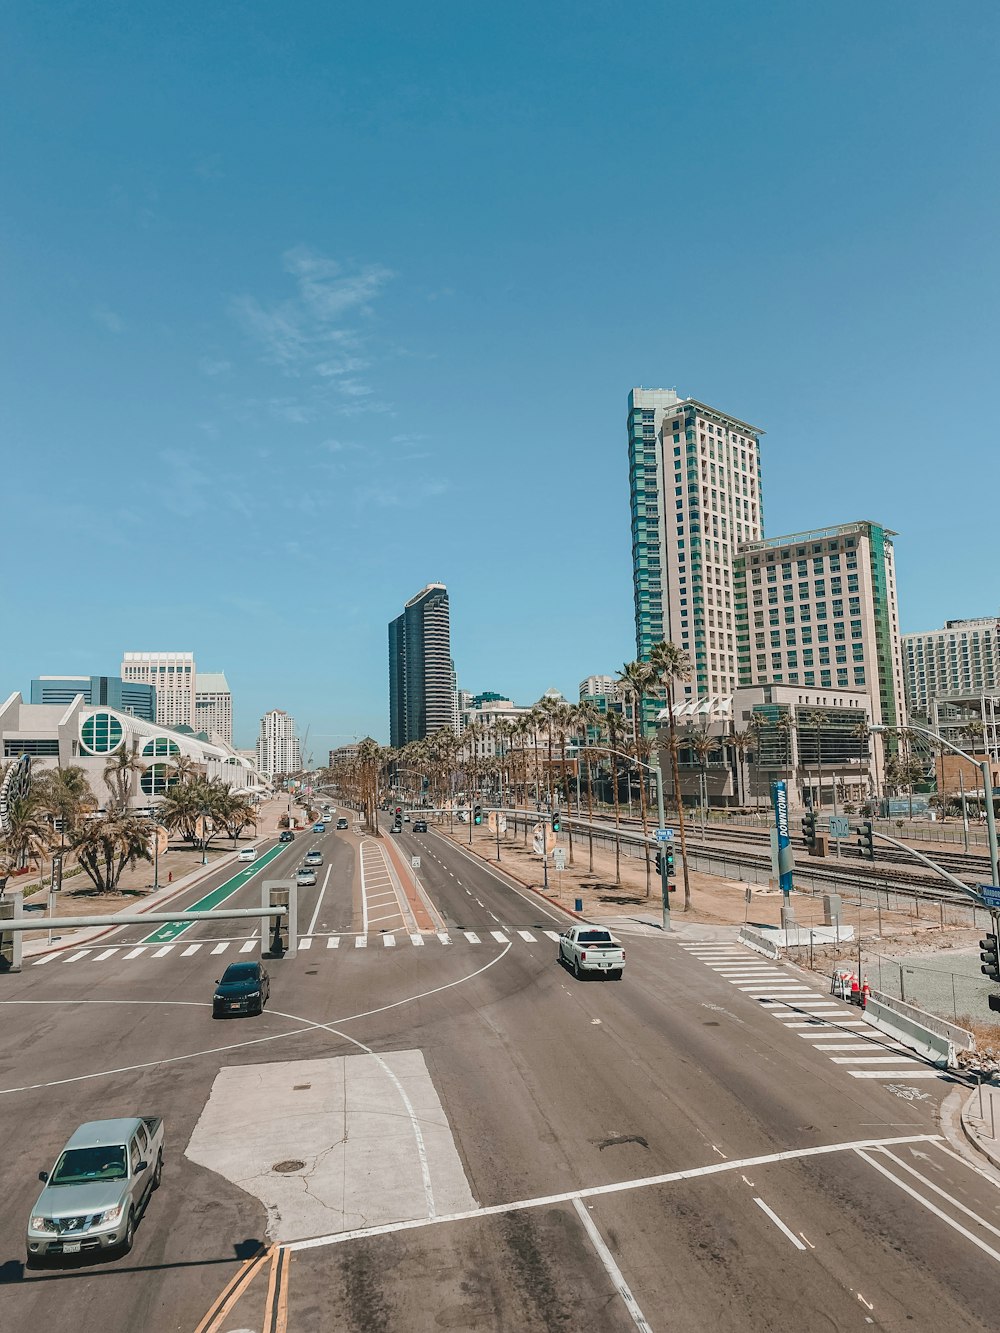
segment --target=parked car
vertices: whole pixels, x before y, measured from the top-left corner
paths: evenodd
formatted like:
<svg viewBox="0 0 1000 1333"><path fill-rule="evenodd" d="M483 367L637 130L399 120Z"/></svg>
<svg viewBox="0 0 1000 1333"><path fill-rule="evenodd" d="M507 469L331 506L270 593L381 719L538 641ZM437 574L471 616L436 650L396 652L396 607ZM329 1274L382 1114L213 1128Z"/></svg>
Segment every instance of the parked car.
<svg viewBox="0 0 1000 1333"><path fill-rule="evenodd" d="M232 963L225 970L221 979L217 981L213 1001L213 1017L222 1017L237 1014L261 1014L269 995L269 975L261 963L249 961Z"/></svg>
<svg viewBox="0 0 1000 1333"><path fill-rule="evenodd" d="M38 1267L44 1259L100 1251L127 1254L132 1248L136 1226L154 1189L158 1188L162 1176L164 1129L160 1117L131 1117L83 1123L69 1139L50 1172L40 1171L39 1178L45 1185L30 1215L26 1237L26 1267Z"/></svg>
<svg viewBox="0 0 1000 1333"><path fill-rule="evenodd" d="M312 849L306 853L304 860L304 866L319 866L323 865L324 861L323 853L317 849Z"/></svg>
<svg viewBox="0 0 1000 1333"><path fill-rule="evenodd" d="M295 833L290 830L284 830L280 832L278 841L281 843L291 843L295 838Z"/></svg>
<svg viewBox="0 0 1000 1333"><path fill-rule="evenodd" d="M343 830L349 828L349 820L345 817L340 817L337 819L336 828L339 830Z"/></svg>
<svg viewBox="0 0 1000 1333"><path fill-rule="evenodd" d="M256 860L258 852L256 847L247 847L240 849L238 855L238 861L243 862L252 862Z"/></svg>
<svg viewBox="0 0 1000 1333"><path fill-rule="evenodd" d="M427 822L423 819L414 819L412 827L412 831L415 833L423 833L427 832Z"/></svg>
<svg viewBox="0 0 1000 1333"><path fill-rule="evenodd" d="M625 953L620 941L608 930L583 924L572 927L560 935L558 958L570 966L578 980L586 973L597 973L619 980L623 974Z"/></svg>

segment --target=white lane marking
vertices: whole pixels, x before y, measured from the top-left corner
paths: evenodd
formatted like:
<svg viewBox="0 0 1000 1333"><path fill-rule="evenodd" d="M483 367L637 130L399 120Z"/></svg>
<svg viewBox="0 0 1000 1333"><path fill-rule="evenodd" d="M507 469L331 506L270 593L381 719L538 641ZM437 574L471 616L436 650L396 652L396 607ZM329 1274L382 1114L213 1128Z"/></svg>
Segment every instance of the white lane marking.
<svg viewBox="0 0 1000 1333"><path fill-rule="evenodd" d="M592 1244L614 1285L620 1293L631 1318L636 1327L646 1333L653 1333L604 1240L590 1216L586 1207L578 1197L572 1201L574 1208L583 1225Z"/></svg>
<svg viewBox="0 0 1000 1333"><path fill-rule="evenodd" d="M897 1078L903 1080L938 1078L942 1076L937 1070L928 1070L913 1066L909 1068L899 1068L901 1061L897 1060L895 1069L863 1070L846 1070L853 1077L858 1079Z"/></svg>
<svg viewBox="0 0 1000 1333"><path fill-rule="evenodd" d="M424 940L422 936L423 935L411 933L409 937L412 944L416 947L420 947L424 946Z"/></svg>
<svg viewBox="0 0 1000 1333"><path fill-rule="evenodd" d="M467 941L472 944L480 944L480 937L474 932L467 931L463 932Z"/></svg>
<svg viewBox="0 0 1000 1333"><path fill-rule="evenodd" d="M398 910L376 916L369 917L369 926L373 926L380 922L401 919L402 913Z"/></svg>
<svg viewBox="0 0 1000 1333"><path fill-rule="evenodd" d="M508 937L500 931L495 930L490 932L493 939L499 943L503 943L504 944L509 943Z"/></svg>
<svg viewBox="0 0 1000 1333"><path fill-rule="evenodd" d="M791 1242L798 1249L803 1252L807 1247L770 1207L759 1197L755 1197L754 1201L771 1220L775 1225Z"/></svg>
<svg viewBox="0 0 1000 1333"><path fill-rule="evenodd" d="M535 942L535 936L525 930L518 930L517 933L521 938L528 942Z"/></svg>
<svg viewBox="0 0 1000 1333"><path fill-rule="evenodd" d="M544 930L544 935L557 943L560 937L558 933L554 931L548 930Z"/></svg>
<svg viewBox="0 0 1000 1333"><path fill-rule="evenodd" d="M791 998L798 997L804 1000L813 1000L816 993L795 983L771 983L756 981L736 983L736 988L746 993L762 993Z"/></svg>
<svg viewBox="0 0 1000 1333"><path fill-rule="evenodd" d="M890 1064L901 1065L905 1058L901 1053L884 1055L872 1055L856 1057L831 1057L831 1062L838 1064L865 1065Z"/></svg>
<svg viewBox="0 0 1000 1333"><path fill-rule="evenodd" d="M229 947L229 941L224 941L214 946L210 951L212 955L218 955L224 953ZM160 956L158 953L153 956Z"/></svg>
<svg viewBox="0 0 1000 1333"><path fill-rule="evenodd" d="M124 960L130 960L140 955L146 951L146 946L137 946L123 956Z"/></svg>
<svg viewBox="0 0 1000 1333"><path fill-rule="evenodd" d="M65 959L65 963L73 963L82 959L92 952L92 949L86 948L78 951Z"/></svg>
<svg viewBox="0 0 1000 1333"><path fill-rule="evenodd" d="M60 955L54 952L45 955L33 961L32 965L35 966L44 965L52 961Z"/></svg>
<svg viewBox="0 0 1000 1333"><path fill-rule="evenodd" d="M914 1174L937 1193L943 1194L956 1207L974 1217L985 1228L1000 1237L1000 1230L972 1211L928 1180L914 1168L890 1151L881 1149L882 1154L890 1158L900 1166ZM986 1171L965 1159L944 1144L935 1144L942 1152L990 1182L995 1183L992 1176Z"/></svg>
<svg viewBox="0 0 1000 1333"><path fill-rule="evenodd" d="M298 944L299 951L310 949L312 947L313 941L312 937L300 937Z"/></svg>
<svg viewBox="0 0 1000 1333"><path fill-rule="evenodd" d="M824 1042L814 1048L821 1051L838 1051L871 1052L882 1044L875 1042L861 1043ZM902 1052L903 1048L900 1043L896 1043L891 1048ZM864 1061L856 1060L849 1063L864 1063ZM889 1058L899 1059L899 1055Z"/></svg>
<svg viewBox="0 0 1000 1333"><path fill-rule="evenodd" d="M367 936L368 926L367 885L365 867L365 844L362 847L362 853L359 859L359 870L361 882L362 914L362 930L364 935Z"/></svg>
<svg viewBox="0 0 1000 1333"><path fill-rule="evenodd" d="M93 961L98 962L104 960L118 952L118 947L116 946L105 950L94 958Z"/></svg>
<svg viewBox="0 0 1000 1333"><path fill-rule="evenodd" d="M395 936L390 933L384 933L382 938L384 947L396 947L396 941Z"/></svg>
<svg viewBox="0 0 1000 1333"><path fill-rule="evenodd" d="M287 1243L282 1247L288 1252L328 1247L356 1239L382 1235L434 1225L475 1219L536 1208L549 1207L575 1200L611 1195L738 1170L750 1170L758 1166L847 1151L858 1151L914 1143L937 1143L941 1135L921 1134L896 1138L842 1143L787 1150L754 1158L734 1159L651 1177L637 1178L546 1196L487 1206L431 1219L417 1219L391 1223Z"/></svg>
<svg viewBox="0 0 1000 1333"><path fill-rule="evenodd" d="M327 941L327 949L333 949L338 948L340 944L340 936L330 936Z"/></svg>
<svg viewBox="0 0 1000 1333"><path fill-rule="evenodd" d="M439 940L442 944L447 945L451 943L450 935L446 932L438 931L440 932L436 932Z"/></svg>
<svg viewBox="0 0 1000 1333"><path fill-rule="evenodd" d="M326 872L321 890L318 896L315 909L306 933L310 935L314 932L322 903L327 887L332 869L332 864Z"/></svg>
<svg viewBox="0 0 1000 1333"><path fill-rule="evenodd" d="M369 903L372 904L389 899L395 899L395 894L390 891L389 892L369 895Z"/></svg>
<svg viewBox="0 0 1000 1333"><path fill-rule="evenodd" d="M999 1263L1000 1253L948 1215L881 1164L872 1155L860 1148L853 1150L866 1162L932 1213ZM954 1204L959 1202L945 1195ZM977 1221L984 1221L977 1217Z"/></svg>
<svg viewBox="0 0 1000 1333"><path fill-rule="evenodd" d="M471 855L462 849L458 844L452 843L450 848L481 870L485 870L504 887L527 903L531 904L533 912L547 916L558 923L564 922L568 919L572 921L568 914L557 914L546 905L539 901L539 895L531 895L509 880L503 872Z"/></svg>
<svg viewBox="0 0 1000 1333"><path fill-rule="evenodd" d="M256 948L258 941L255 935L244 942L241 946L240 953L247 953L251 952Z"/></svg>
<svg viewBox="0 0 1000 1333"><path fill-rule="evenodd" d="M203 947L202 943L194 943L183 949L180 956L184 957L193 955Z"/></svg>
<svg viewBox="0 0 1000 1333"><path fill-rule="evenodd" d="M173 944L165 944L153 952L151 956L154 958L162 957L168 954L173 950L174 946ZM211 952L215 952L218 950L214 950Z"/></svg>
<svg viewBox="0 0 1000 1333"><path fill-rule="evenodd" d="M367 935L360 935L355 938L355 948L362 948L367 947Z"/></svg>

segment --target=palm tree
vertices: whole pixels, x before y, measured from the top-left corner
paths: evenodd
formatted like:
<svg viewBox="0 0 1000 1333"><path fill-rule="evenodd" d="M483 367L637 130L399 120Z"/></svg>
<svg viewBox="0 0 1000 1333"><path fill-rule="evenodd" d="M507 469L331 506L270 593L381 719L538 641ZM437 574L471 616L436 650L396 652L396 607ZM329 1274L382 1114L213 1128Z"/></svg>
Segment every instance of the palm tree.
<svg viewBox="0 0 1000 1333"><path fill-rule="evenodd" d="M705 807L708 803L708 764L710 756L718 749L718 743L715 738L710 736L707 725L700 728L688 727L685 737L686 742L699 764L701 781L705 795L702 807L702 835L704 836L706 813Z"/></svg>
<svg viewBox="0 0 1000 1333"><path fill-rule="evenodd" d="M821 813L823 804L821 730L827 716L821 709L813 709L805 715L803 720L814 726L816 735L817 787L817 794L816 809Z"/></svg>
<svg viewBox="0 0 1000 1333"><path fill-rule="evenodd" d="M60 823L62 834L74 832L83 813L96 809L97 803L83 767L74 765L42 771L33 775L32 794L45 814L54 822Z"/></svg>
<svg viewBox="0 0 1000 1333"><path fill-rule="evenodd" d="M748 731L752 739L751 743L754 754L755 777L756 777L754 798L755 807L759 808L760 802L760 772L761 768L760 739L761 732L767 721L762 712L752 711L748 724Z"/></svg>
<svg viewBox="0 0 1000 1333"><path fill-rule="evenodd" d="M615 827L615 857L616 885L621 884L620 865L620 801L618 764L620 741L623 720L618 712L611 707L605 716L609 744L611 764Z"/></svg>
<svg viewBox="0 0 1000 1333"><path fill-rule="evenodd" d="M633 747L637 762L642 765L640 737L644 739L641 722L644 715L644 699L655 681L655 673L649 662L635 661L625 663L617 675L617 680L624 691L633 695ZM639 766L640 813L643 836L646 894L648 898L650 890L650 854L646 802L646 768Z"/></svg>
<svg viewBox="0 0 1000 1333"><path fill-rule="evenodd" d="M665 640L653 645L650 654L650 663L659 682L663 685L666 696L666 709L668 716L669 744L675 798L677 806L684 888L684 911L690 910L691 898L686 841L677 746L677 730L674 712L674 682L690 679L691 663L687 652L671 642Z"/></svg>
<svg viewBox="0 0 1000 1333"><path fill-rule="evenodd" d="M736 757L737 767L737 802L740 807L746 807L746 757L754 745L754 737L750 729L736 730L734 725L730 739Z"/></svg>
<svg viewBox="0 0 1000 1333"><path fill-rule="evenodd" d="M122 814L128 810L135 788L135 777L145 769L139 755L139 738L133 737L130 745L121 744L106 760L102 776L110 792L108 807L110 814Z"/></svg>
<svg viewBox="0 0 1000 1333"><path fill-rule="evenodd" d="M134 866L140 859L153 860L149 849L152 827L148 822L126 813L115 813L101 818L87 821L75 834L72 841L73 853L98 892L109 893L116 891L121 876L126 866Z"/></svg>
<svg viewBox="0 0 1000 1333"><path fill-rule="evenodd" d="M865 748L869 750L874 768L874 809L877 818L881 808L880 793L880 785L877 758L877 742L873 741L867 717L863 717L852 729L851 734L861 742L865 742Z"/></svg>
<svg viewBox="0 0 1000 1333"><path fill-rule="evenodd" d="M603 732L603 715L597 705L590 700L581 700L574 710L574 724L578 728L583 741L583 752L586 764L588 812L588 841L589 873L593 875L593 789L589 739L591 730L597 730L599 735Z"/></svg>
<svg viewBox="0 0 1000 1333"><path fill-rule="evenodd" d="M790 712L783 712L776 722L776 730L784 736L784 745L785 767L788 778L788 783L790 788L794 786L793 768L792 745L793 721Z"/></svg>
<svg viewBox="0 0 1000 1333"><path fill-rule="evenodd" d="M10 802L7 812L9 831L4 835L0 849L0 873L7 874L16 869L21 869L33 861L40 871L43 858L51 848L52 830L41 805L32 790L22 799Z"/></svg>

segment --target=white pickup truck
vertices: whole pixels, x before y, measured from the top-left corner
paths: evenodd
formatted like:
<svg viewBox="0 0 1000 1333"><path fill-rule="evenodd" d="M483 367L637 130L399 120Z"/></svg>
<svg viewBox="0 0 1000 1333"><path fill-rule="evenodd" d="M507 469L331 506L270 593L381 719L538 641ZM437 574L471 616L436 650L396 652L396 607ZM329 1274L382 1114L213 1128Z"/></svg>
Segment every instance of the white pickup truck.
<svg viewBox="0 0 1000 1333"><path fill-rule="evenodd" d="M45 1185L32 1212L27 1229L26 1246L27 1267L37 1267L45 1259L101 1250L126 1254L132 1249L135 1227L153 1190L160 1185L163 1161L163 1121L157 1117L138 1117L89 1122L80 1126L70 1138L50 1172L39 1173Z"/></svg>
<svg viewBox="0 0 1000 1333"><path fill-rule="evenodd" d="M560 935L558 959L572 968L577 979L582 979L585 973L598 973L614 979L622 979L625 960L624 947L607 929L581 924L572 927Z"/></svg>

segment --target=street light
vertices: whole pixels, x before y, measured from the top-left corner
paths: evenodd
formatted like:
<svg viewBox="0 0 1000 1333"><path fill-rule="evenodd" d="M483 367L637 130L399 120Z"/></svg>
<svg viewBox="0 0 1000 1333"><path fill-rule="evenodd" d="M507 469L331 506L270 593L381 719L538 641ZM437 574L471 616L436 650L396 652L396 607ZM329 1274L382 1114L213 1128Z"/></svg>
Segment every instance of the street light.
<svg viewBox="0 0 1000 1333"><path fill-rule="evenodd" d="M202 866L207 866L207 821L209 814L209 810L207 806L203 806L200 811L200 815L202 823Z"/></svg>
<svg viewBox="0 0 1000 1333"><path fill-rule="evenodd" d="M980 761L948 740L943 736L923 726L911 724L907 728L876 725L870 728L871 732L880 733L891 731L916 731L934 740L966 760L979 769L983 784L983 793L991 867L992 884L1000 886L1000 853L998 847L996 820L993 801L992 774L987 760Z"/></svg>

